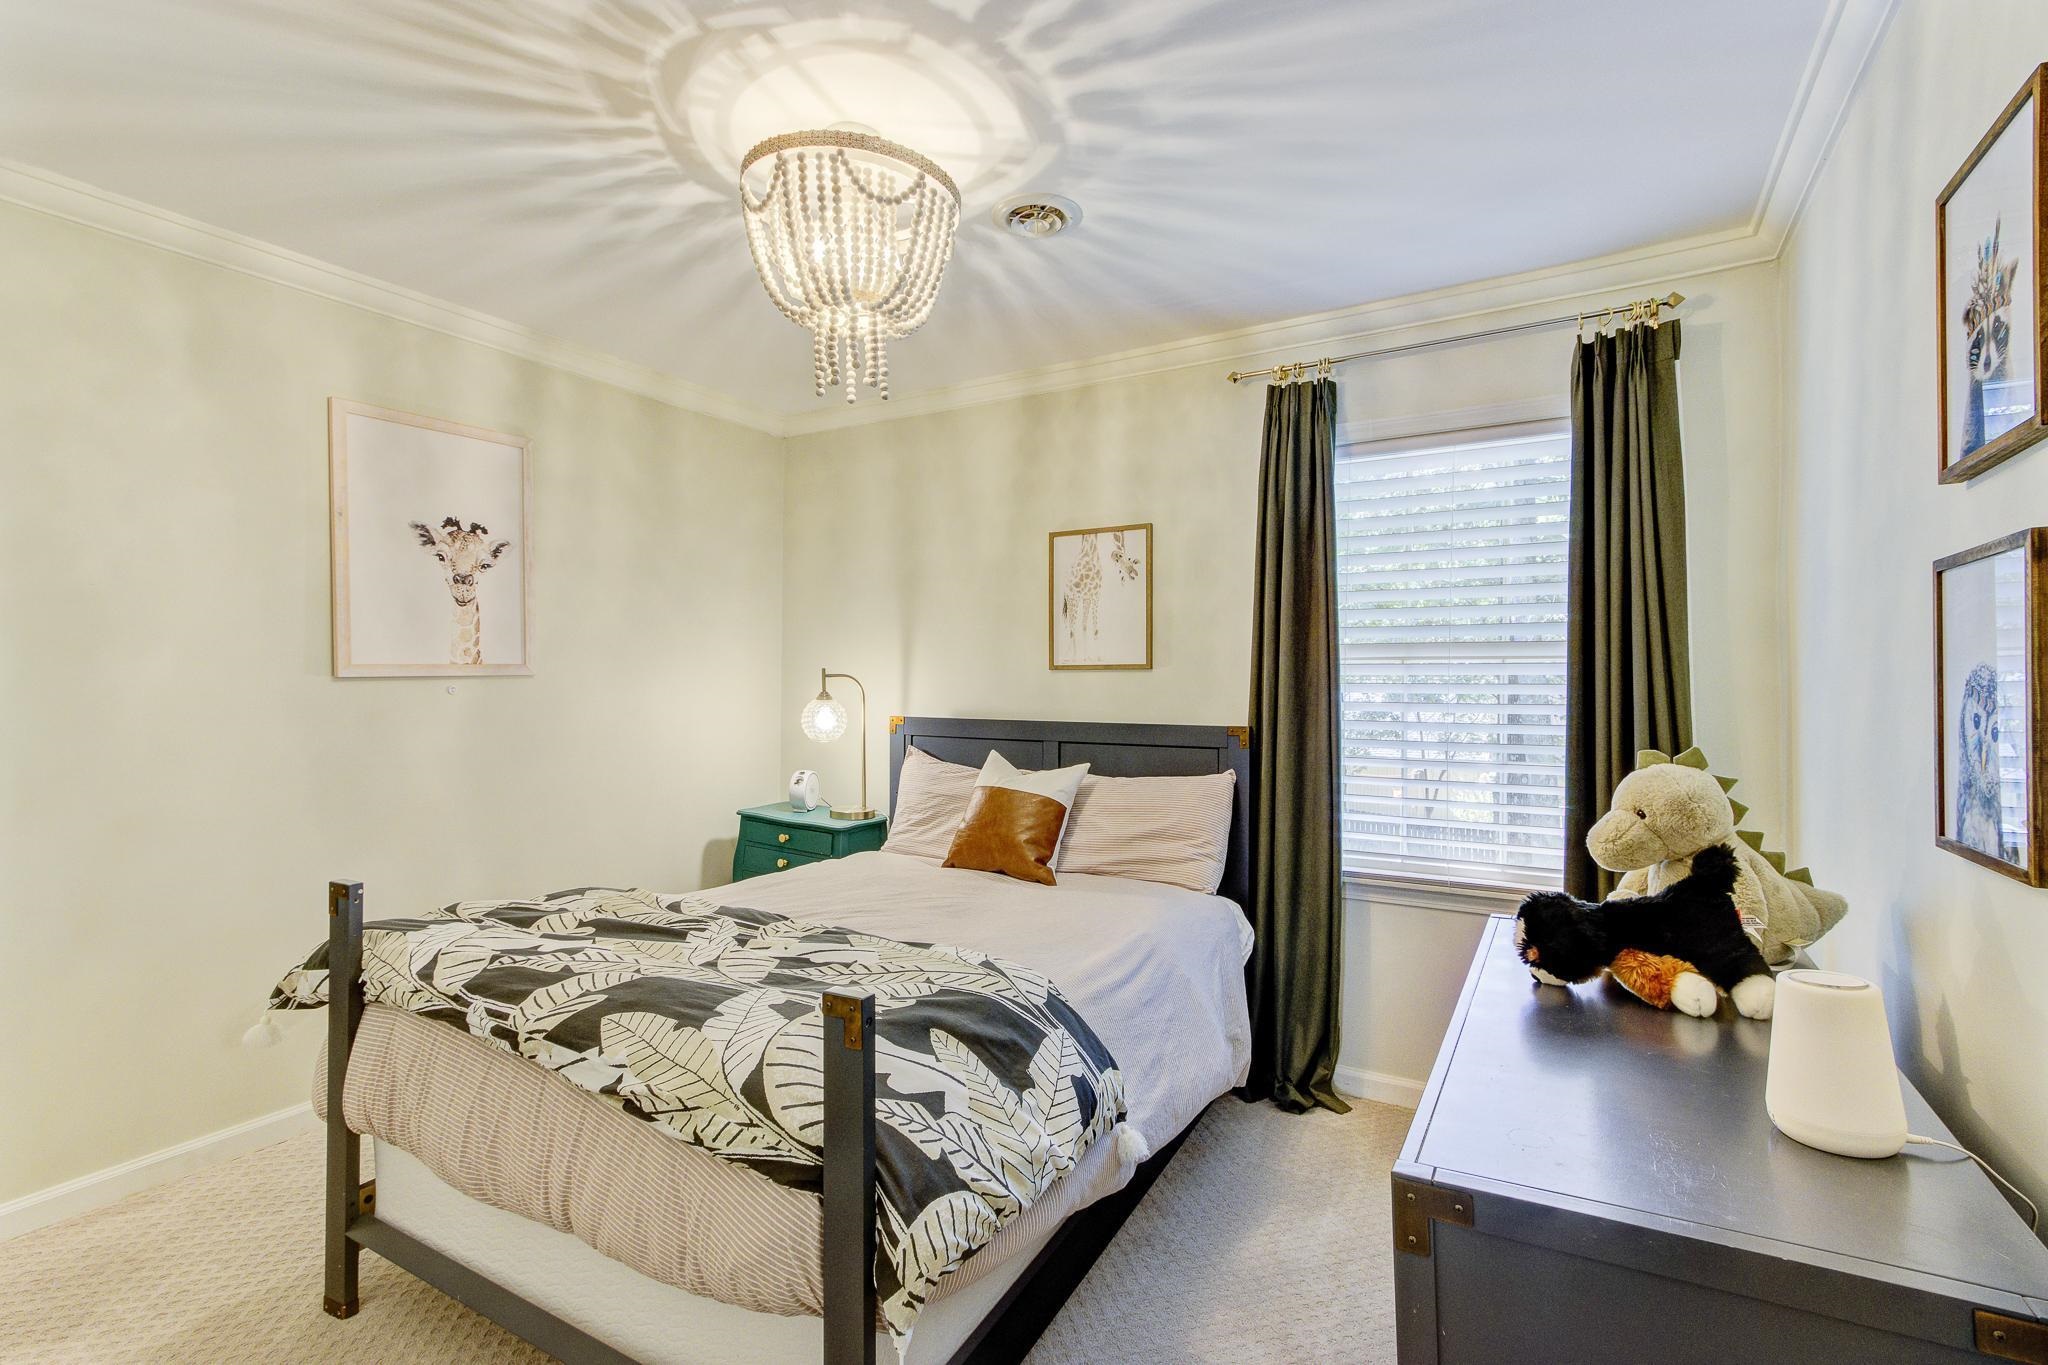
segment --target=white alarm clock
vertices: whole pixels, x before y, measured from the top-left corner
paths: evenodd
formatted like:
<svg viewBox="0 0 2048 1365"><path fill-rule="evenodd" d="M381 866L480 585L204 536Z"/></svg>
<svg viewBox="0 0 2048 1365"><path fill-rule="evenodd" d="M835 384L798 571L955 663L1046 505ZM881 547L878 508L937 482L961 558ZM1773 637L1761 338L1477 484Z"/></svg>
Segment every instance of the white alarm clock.
<svg viewBox="0 0 2048 1365"><path fill-rule="evenodd" d="M810 770L796 770L790 777L788 791L788 803L794 810L809 811L823 804L818 774Z"/></svg>

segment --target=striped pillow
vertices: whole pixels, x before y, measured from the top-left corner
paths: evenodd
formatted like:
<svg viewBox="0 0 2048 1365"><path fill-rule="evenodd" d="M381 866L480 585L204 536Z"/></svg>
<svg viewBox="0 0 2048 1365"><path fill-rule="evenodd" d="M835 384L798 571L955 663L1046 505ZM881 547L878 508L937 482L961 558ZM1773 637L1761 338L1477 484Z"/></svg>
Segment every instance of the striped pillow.
<svg viewBox="0 0 2048 1365"><path fill-rule="evenodd" d="M938 859L944 859L966 814L978 774L977 768L942 761L911 745L900 768L895 806L883 850Z"/></svg>
<svg viewBox="0 0 2048 1365"><path fill-rule="evenodd" d="M1090 775L1080 786L1056 865L1057 871L1106 875L1166 883L1213 895L1223 876L1232 819L1235 773L1227 771L1208 775L1121 778Z"/></svg>

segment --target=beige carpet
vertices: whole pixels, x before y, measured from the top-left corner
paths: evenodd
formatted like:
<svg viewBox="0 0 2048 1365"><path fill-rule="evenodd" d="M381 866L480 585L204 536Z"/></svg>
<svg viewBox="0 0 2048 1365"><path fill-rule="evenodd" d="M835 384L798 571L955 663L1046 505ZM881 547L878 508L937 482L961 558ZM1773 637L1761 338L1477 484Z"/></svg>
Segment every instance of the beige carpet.
<svg viewBox="0 0 2048 1365"><path fill-rule="evenodd" d="M1030 1365L1101 1365L1105 1362L1389 1362L1393 1361L1387 1175L1410 1116L1402 1109L1361 1103L1348 1115L1291 1116L1227 1099L1215 1105L1035 1348ZM372 1254L362 1257L362 1313L343 1323L319 1311L321 1139L311 1133L76 1219L0 1244L0 1362L377 1362L393 1365L469 1362L546 1362L549 1358Z"/></svg>

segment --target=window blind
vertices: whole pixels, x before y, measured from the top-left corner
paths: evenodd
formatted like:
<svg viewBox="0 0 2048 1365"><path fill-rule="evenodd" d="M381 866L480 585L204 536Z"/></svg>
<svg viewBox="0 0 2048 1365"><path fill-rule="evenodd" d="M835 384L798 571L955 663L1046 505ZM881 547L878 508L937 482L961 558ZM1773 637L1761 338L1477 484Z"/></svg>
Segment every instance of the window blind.
<svg viewBox="0 0 2048 1365"><path fill-rule="evenodd" d="M1568 428L1556 426L1339 448L1336 472L1344 861L1348 872L1450 879L1519 887L1555 887L1562 880L1567 553L1570 443Z"/></svg>

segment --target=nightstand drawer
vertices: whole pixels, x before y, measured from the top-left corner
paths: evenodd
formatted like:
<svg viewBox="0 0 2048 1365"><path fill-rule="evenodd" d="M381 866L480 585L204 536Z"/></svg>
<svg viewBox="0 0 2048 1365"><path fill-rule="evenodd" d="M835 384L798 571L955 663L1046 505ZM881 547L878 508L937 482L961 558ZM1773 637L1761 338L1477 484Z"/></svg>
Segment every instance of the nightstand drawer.
<svg viewBox="0 0 2048 1365"><path fill-rule="evenodd" d="M742 820L740 837L743 842L773 846L781 850L823 857L830 857L834 851L834 839L830 831L780 825L771 821L748 818Z"/></svg>
<svg viewBox="0 0 2048 1365"><path fill-rule="evenodd" d="M861 820L837 820L824 807L805 812L791 809L786 803L739 809L740 824L733 862L733 880L770 873L801 864L877 849L886 837L887 821L879 816Z"/></svg>
<svg viewBox="0 0 2048 1365"><path fill-rule="evenodd" d="M798 865L822 860L823 855L808 854L790 849L744 841L739 847L735 859L735 876L740 879L774 872Z"/></svg>

